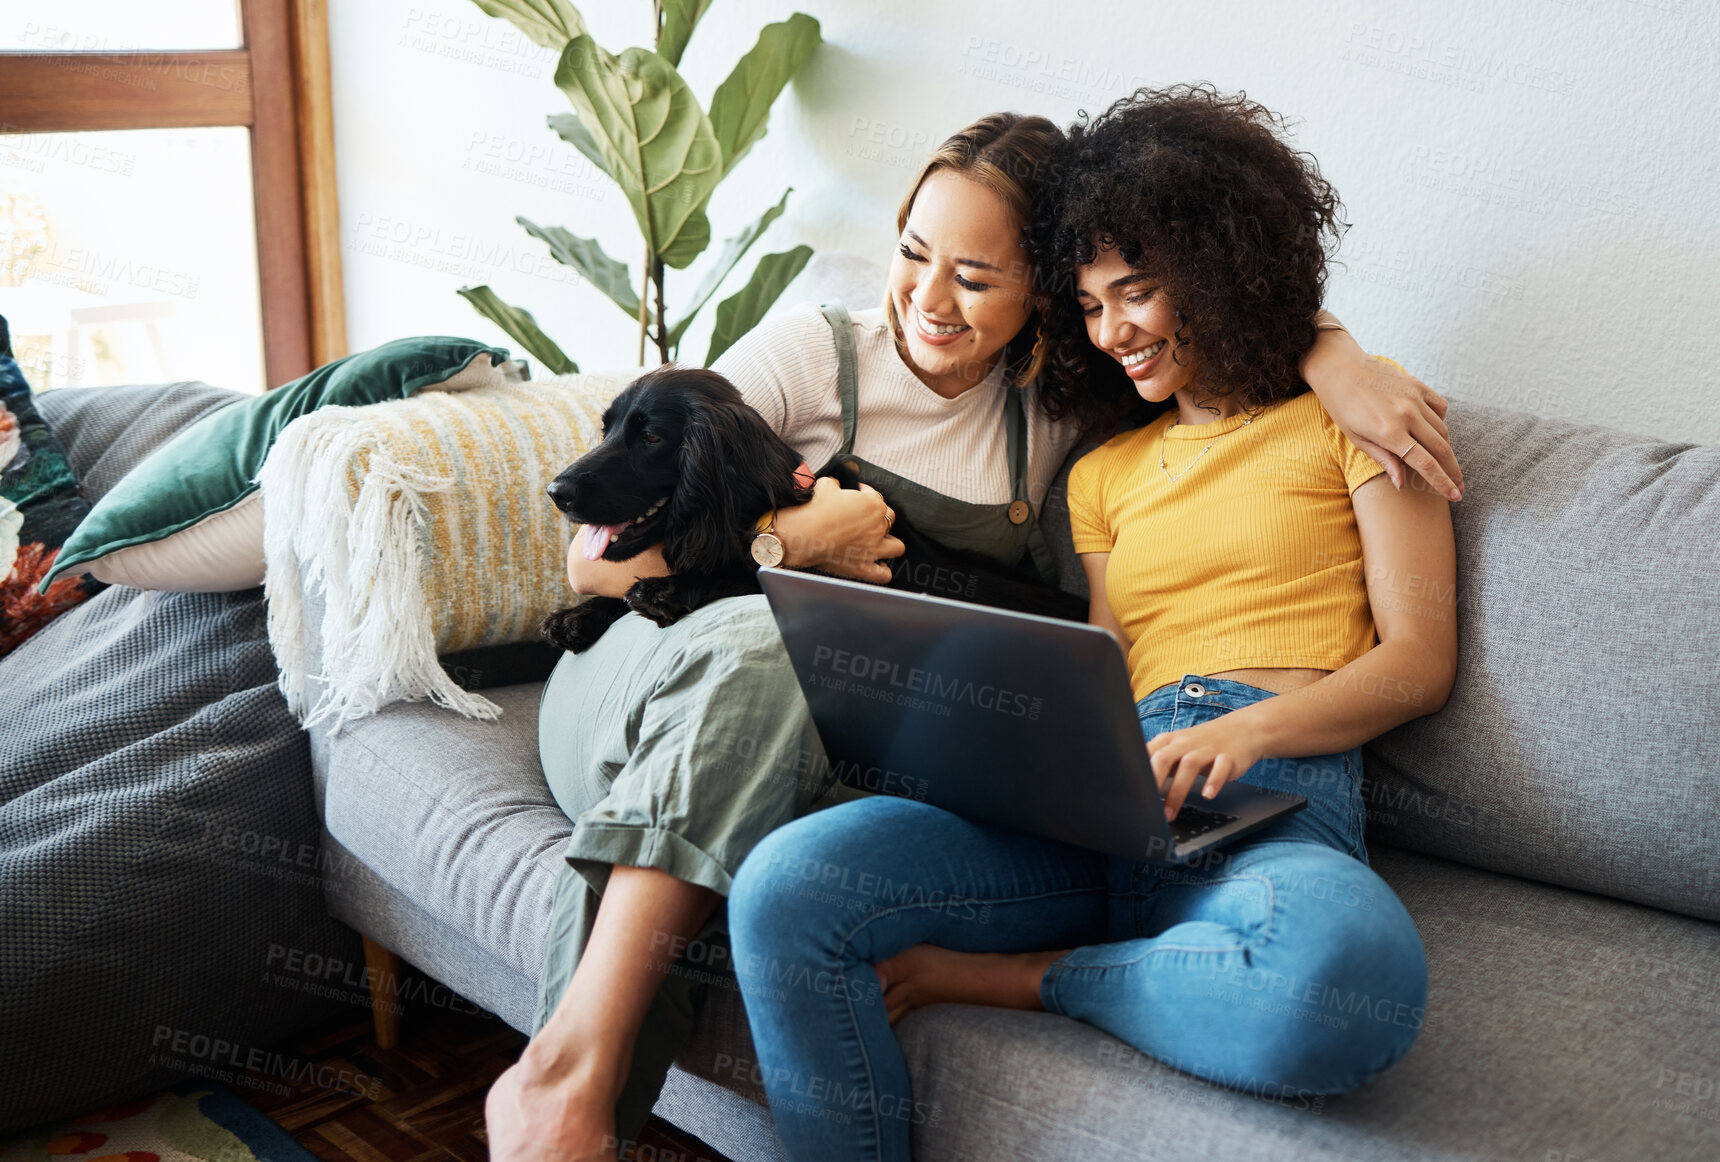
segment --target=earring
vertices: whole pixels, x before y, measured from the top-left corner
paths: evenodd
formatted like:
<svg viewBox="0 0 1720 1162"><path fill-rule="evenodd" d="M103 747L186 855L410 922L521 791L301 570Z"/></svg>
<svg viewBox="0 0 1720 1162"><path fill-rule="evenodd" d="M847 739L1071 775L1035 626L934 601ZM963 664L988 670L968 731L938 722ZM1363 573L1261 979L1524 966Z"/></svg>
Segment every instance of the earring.
<svg viewBox="0 0 1720 1162"><path fill-rule="evenodd" d="M1043 321L1036 328L1036 340L1026 358L1015 365L1011 365L1011 376L1019 382L1022 375L1039 360L1047 338Z"/></svg>

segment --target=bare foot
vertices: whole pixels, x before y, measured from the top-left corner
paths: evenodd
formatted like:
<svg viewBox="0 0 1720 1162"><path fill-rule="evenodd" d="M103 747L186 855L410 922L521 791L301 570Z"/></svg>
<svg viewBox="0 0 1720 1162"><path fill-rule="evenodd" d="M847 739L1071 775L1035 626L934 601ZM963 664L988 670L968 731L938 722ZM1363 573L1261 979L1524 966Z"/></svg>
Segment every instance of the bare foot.
<svg viewBox="0 0 1720 1162"><path fill-rule="evenodd" d="M596 1084L569 1070L553 1070L536 1063L529 1046L520 1061L499 1076L486 1096L485 1117L491 1162L615 1162L617 1155L614 1121L615 1088Z"/></svg>
<svg viewBox="0 0 1720 1162"><path fill-rule="evenodd" d="M894 1024L914 1009L937 1003L965 1003L1040 1011L1039 984L1049 966L1071 950L1024 953L965 953L921 943L873 966L879 977L890 1022Z"/></svg>

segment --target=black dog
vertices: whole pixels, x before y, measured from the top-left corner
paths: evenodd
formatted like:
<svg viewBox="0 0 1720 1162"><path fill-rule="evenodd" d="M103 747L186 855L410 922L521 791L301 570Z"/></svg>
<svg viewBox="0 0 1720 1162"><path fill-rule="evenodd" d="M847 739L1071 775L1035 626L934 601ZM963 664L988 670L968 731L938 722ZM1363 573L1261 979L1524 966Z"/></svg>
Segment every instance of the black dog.
<svg viewBox="0 0 1720 1162"><path fill-rule="evenodd" d="M647 373L624 390L604 411L602 442L559 474L547 489L559 509L603 540L602 559L623 562L659 541L672 575L638 580L622 598L594 597L546 616L540 628L544 639L565 651L583 652L630 609L665 627L713 600L761 591L750 549L756 517L768 509L805 503L812 491L794 480L801 459L717 372L669 366ZM1007 570L981 555L945 548L898 517L890 531L904 542L905 554L889 561L892 588L937 594L986 605L1085 621L1086 603L1040 581L1027 561ZM844 488L858 488L859 476L839 461L830 472Z"/></svg>
<svg viewBox="0 0 1720 1162"><path fill-rule="evenodd" d="M723 376L707 370L665 366L641 376L612 401L603 415L603 441L554 478L547 491L559 508L603 543L601 559L623 562L660 541L671 575L638 580L622 598L595 597L547 616L540 629L545 639L565 650L582 653L630 608L664 627L718 598L760 592L750 548L756 518L769 509L807 502L812 491L794 482L801 457L767 425Z"/></svg>

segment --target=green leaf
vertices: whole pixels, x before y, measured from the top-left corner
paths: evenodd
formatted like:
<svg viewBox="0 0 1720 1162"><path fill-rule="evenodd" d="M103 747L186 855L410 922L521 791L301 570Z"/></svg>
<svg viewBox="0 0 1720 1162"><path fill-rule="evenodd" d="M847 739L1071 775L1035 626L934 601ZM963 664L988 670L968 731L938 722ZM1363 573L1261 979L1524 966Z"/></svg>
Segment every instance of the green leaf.
<svg viewBox="0 0 1720 1162"><path fill-rule="evenodd" d="M691 304L669 334L667 342L671 349L677 347L685 331L697 314L714 294L723 280L733 269L754 243L784 211L791 188L789 187L777 204L769 209L757 220L740 233L726 240L715 264L709 269L692 297Z"/></svg>
<svg viewBox="0 0 1720 1162"><path fill-rule="evenodd" d="M480 313L503 329L506 333L539 360L555 374L577 373L580 369L559 347L540 330L530 312L507 304L498 298L487 285L459 288L457 292L475 307Z"/></svg>
<svg viewBox="0 0 1720 1162"><path fill-rule="evenodd" d="M631 47L617 57L583 35L570 40L563 49L554 82L567 94L602 158L603 168L615 179L629 201L651 254L673 267L684 268L708 244L709 225L702 212L706 200L722 176L722 154L711 125L688 86L670 63L653 51Z"/></svg>
<svg viewBox="0 0 1720 1162"><path fill-rule="evenodd" d="M572 145L599 169L613 179L615 175L609 171L608 162L598 141L575 114L554 114L547 118L548 124L563 140Z"/></svg>
<svg viewBox="0 0 1720 1162"><path fill-rule="evenodd" d="M673 242L659 256L667 265L683 270L708 247L711 236L711 225L702 204L688 217Z"/></svg>
<svg viewBox="0 0 1720 1162"><path fill-rule="evenodd" d="M530 234L546 243L556 260L577 270L595 287L607 295L612 301L632 318L638 320L640 304L637 294L631 285L631 275L626 265L608 256L596 240L576 236L561 227L541 227L522 216L515 219Z"/></svg>
<svg viewBox="0 0 1720 1162"><path fill-rule="evenodd" d="M786 21L765 26L752 50L743 56L712 96L708 117L722 152L723 176L765 135L770 109L782 90L821 41L819 21L797 12Z"/></svg>
<svg viewBox="0 0 1720 1162"><path fill-rule="evenodd" d="M704 364L708 367L730 346L759 322L784 289L803 269L813 252L810 246L802 245L789 251L765 255L759 262L747 284L741 291L718 304L711 344Z"/></svg>
<svg viewBox="0 0 1720 1162"><path fill-rule="evenodd" d="M687 43L696 25L710 6L712 0L661 0L660 5L662 24L657 40L657 52L670 63L677 66Z"/></svg>
<svg viewBox="0 0 1720 1162"><path fill-rule="evenodd" d="M581 16L566 0L471 0L488 15L508 19L537 44L559 50L572 38L583 35L585 30Z"/></svg>

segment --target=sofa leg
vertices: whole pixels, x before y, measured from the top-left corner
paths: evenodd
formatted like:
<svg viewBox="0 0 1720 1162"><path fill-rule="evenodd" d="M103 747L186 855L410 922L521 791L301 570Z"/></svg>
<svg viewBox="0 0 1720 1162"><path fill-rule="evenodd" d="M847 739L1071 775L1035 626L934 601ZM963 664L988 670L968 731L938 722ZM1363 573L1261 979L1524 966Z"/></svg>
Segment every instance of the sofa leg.
<svg viewBox="0 0 1720 1162"><path fill-rule="evenodd" d="M368 975L374 1027L378 1045L384 1049L393 1049L398 1045L401 1008L398 1000L400 976L400 961L394 952L365 936L363 944Z"/></svg>

